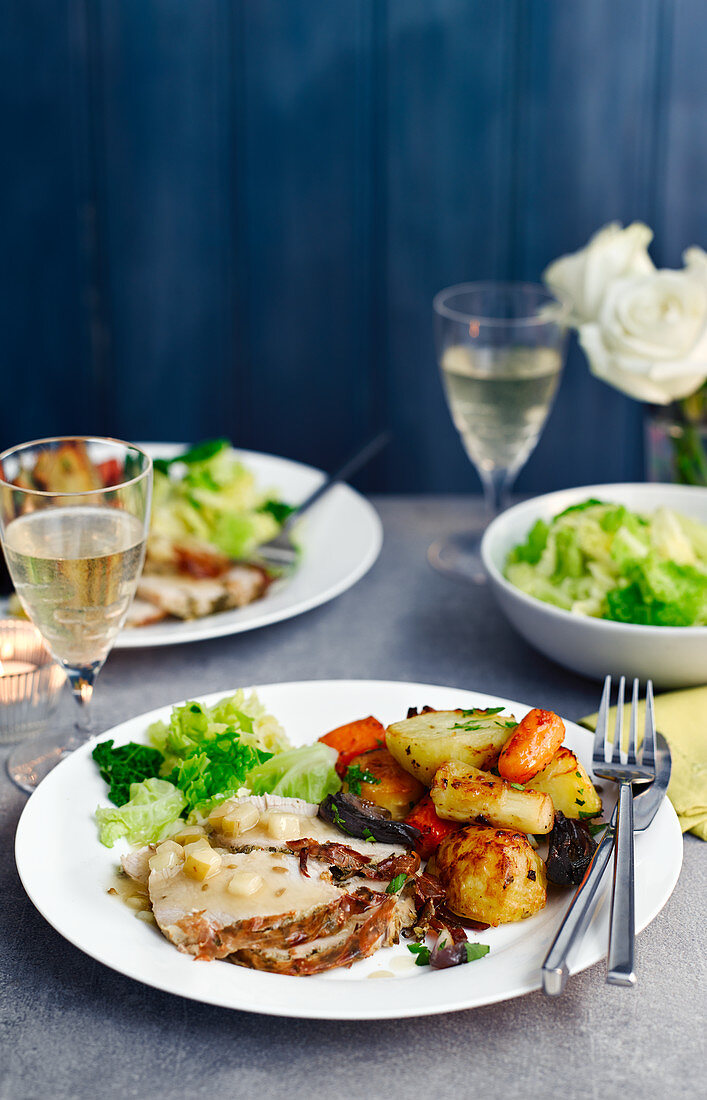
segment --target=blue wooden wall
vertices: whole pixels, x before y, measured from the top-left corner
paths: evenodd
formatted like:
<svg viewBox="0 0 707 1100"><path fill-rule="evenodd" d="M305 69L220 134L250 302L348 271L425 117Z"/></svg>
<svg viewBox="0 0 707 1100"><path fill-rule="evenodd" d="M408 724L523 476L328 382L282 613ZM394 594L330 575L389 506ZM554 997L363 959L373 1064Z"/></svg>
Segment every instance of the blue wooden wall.
<svg viewBox="0 0 707 1100"><path fill-rule="evenodd" d="M396 442L359 483L372 490L472 490L478 486L449 420L435 367L430 302L437 288L475 278L536 278L554 256L582 245L591 232L610 219L645 219L656 229L655 260L675 266L685 245L706 242L707 148L707 3L699 0L6 0L0 8L0 79L5 157L0 179L0 326L3 372L0 445L51 433L81 431L135 438L192 440L225 433L240 444L328 466L374 428L392 424ZM642 477L641 409L591 378L575 346L544 438L520 479L520 488L537 492L574 483Z"/></svg>

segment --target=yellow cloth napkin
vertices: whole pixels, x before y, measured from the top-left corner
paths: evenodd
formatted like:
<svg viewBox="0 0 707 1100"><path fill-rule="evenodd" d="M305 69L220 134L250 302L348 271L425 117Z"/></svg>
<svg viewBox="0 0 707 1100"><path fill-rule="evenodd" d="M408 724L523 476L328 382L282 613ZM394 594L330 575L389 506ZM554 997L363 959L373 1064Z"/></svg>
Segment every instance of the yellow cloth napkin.
<svg viewBox="0 0 707 1100"><path fill-rule="evenodd" d="M655 697L656 726L664 735L670 746L672 759L671 779L667 793L678 815L683 832L690 831L707 841L707 686L697 688L663 694ZM582 719L583 725L595 730L597 714ZM645 706L641 703L639 713L639 739L642 735ZM624 735L627 735L630 705L624 708ZM609 730L615 718L616 708L612 708Z"/></svg>

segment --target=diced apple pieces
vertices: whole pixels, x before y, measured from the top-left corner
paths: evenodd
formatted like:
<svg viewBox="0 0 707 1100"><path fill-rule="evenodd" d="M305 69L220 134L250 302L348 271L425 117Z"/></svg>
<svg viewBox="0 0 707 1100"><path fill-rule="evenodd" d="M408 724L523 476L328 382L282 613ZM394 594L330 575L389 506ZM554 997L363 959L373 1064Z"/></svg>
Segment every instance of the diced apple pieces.
<svg viewBox="0 0 707 1100"><path fill-rule="evenodd" d="M183 870L185 875L197 881L203 882L217 874L221 868L222 860L220 854L207 846L190 845L185 858Z"/></svg>
<svg viewBox="0 0 707 1100"><path fill-rule="evenodd" d="M231 837L238 836L256 826L260 819L260 814L256 807L251 804L245 804L233 808L219 820L215 827L226 836Z"/></svg>
<svg viewBox="0 0 707 1100"><path fill-rule="evenodd" d="M170 838L175 842L184 846L200 838L205 838L205 831L203 827L198 824L193 826L184 826Z"/></svg>
<svg viewBox="0 0 707 1100"><path fill-rule="evenodd" d="M227 886L228 892L236 896L243 897L250 896L258 892L263 887L263 879L258 873L246 871L237 871L232 876Z"/></svg>
<svg viewBox="0 0 707 1100"><path fill-rule="evenodd" d="M299 818L295 814L271 813L267 816L266 825L269 836L275 839L282 840L293 840L300 839L301 833L301 823Z"/></svg>
<svg viewBox="0 0 707 1100"><path fill-rule="evenodd" d="M181 845L173 841L168 840L158 846L154 855L148 860L148 864L151 871L166 871L182 863L184 856L184 850Z"/></svg>

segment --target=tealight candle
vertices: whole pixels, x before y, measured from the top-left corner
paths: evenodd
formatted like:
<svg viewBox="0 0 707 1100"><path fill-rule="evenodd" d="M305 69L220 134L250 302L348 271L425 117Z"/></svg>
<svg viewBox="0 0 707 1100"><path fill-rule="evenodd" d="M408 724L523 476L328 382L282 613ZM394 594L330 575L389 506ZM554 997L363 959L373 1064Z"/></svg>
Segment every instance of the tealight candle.
<svg viewBox="0 0 707 1100"><path fill-rule="evenodd" d="M0 676L7 676L36 671L37 666L28 662L20 661L6 661L0 661Z"/></svg>
<svg viewBox="0 0 707 1100"><path fill-rule="evenodd" d="M54 662L39 633L31 623L19 620L1 620L0 625L0 741L11 742L38 733L42 728L56 705L65 680L64 671Z"/></svg>

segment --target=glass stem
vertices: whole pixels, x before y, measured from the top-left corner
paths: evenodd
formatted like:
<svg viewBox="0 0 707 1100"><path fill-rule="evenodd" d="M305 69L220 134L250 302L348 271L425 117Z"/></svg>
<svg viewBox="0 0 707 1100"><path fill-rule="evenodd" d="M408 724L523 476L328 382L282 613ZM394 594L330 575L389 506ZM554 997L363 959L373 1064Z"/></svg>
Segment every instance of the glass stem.
<svg viewBox="0 0 707 1100"><path fill-rule="evenodd" d="M491 522L498 514L507 508L510 501L509 495L514 479L513 473L505 468L495 468L490 470L484 469L479 470L483 488L487 524Z"/></svg>
<svg viewBox="0 0 707 1100"><path fill-rule="evenodd" d="M75 727L75 737L82 743L91 739L95 732L92 715L92 699L98 668L89 668L73 669L67 668L66 670L73 696L79 707Z"/></svg>

